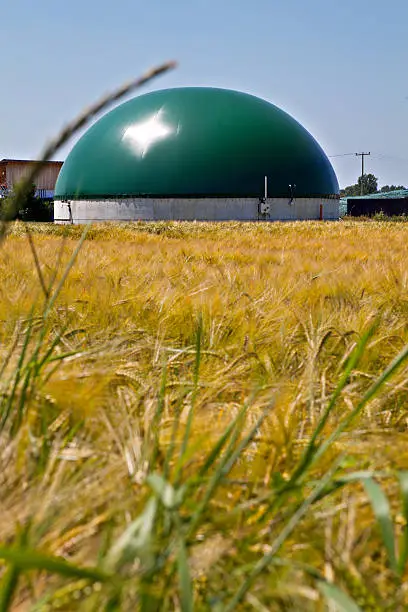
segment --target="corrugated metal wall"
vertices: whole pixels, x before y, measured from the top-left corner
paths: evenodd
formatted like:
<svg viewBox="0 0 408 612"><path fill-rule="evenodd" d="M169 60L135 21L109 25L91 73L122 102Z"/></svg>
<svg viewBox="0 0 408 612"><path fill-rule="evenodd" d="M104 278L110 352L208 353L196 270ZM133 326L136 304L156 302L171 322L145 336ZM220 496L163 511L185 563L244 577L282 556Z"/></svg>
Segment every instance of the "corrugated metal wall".
<svg viewBox="0 0 408 612"><path fill-rule="evenodd" d="M41 171L36 180L36 187L40 190L54 190L55 186L62 164L63 163L48 163ZM31 164L27 162L22 162L14 161L6 163L6 181L8 189L12 189L14 185L22 180L26 176L30 169Z"/></svg>

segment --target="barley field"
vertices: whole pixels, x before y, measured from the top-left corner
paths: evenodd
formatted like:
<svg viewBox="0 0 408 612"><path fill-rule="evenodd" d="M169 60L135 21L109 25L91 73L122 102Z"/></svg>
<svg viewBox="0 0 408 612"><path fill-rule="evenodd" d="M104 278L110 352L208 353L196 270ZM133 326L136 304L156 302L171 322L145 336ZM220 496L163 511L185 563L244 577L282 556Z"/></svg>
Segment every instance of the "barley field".
<svg viewBox="0 0 408 612"><path fill-rule="evenodd" d="M83 227L13 223L0 247L0 458L0 610L33 611L196 610L313 611L402 611L408 609L407 575L408 545L408 265L408 223L343 221L336 223L147 223L94 225L83 236Z"/></svg>

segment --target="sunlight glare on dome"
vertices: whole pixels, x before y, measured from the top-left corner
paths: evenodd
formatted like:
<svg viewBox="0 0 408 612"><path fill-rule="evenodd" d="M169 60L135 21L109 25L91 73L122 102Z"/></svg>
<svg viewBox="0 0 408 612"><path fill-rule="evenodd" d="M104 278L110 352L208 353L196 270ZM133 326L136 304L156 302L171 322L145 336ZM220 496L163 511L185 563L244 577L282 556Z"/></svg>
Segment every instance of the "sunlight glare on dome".
<svg viewBox="0 0 408 612"><path fill-rule="evenodd" d="M159 140L165 138L175 131L173 127L163 122L161 118L161 110L145 121L136 123L128 127L125 131L123 136L123 140L128 143L134 149L143 157L151 146Z"/></svg>

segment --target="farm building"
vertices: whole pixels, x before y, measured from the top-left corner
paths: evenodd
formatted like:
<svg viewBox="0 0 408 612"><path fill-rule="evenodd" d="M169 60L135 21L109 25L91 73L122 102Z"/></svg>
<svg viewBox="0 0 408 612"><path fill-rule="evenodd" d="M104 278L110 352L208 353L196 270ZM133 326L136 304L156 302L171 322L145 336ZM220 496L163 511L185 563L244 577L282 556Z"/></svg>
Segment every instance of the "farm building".
<svg viewBox="0 0 408 612"><path fill-rule="evenodd" d="M24 179L32 167L36 162L32 160L6 159L0 160L0 190L4 195L12 191L15 185ZM45 164L35 182L37 196L43 199L52 199L54 196L54 191L56 182L63 163L59 161L50 161Z"/></svg>
<svg viewBox="0 0 408 612"><path fill-rule="evenodd" d="M54 211L55 222L71 223L108 220L153 220L157 219L218 220L252 220L339 219L339 187L333 168L320 146L308 132L289 115L272 104L251 95L231 90L201 87L162 90L139 96L117 107L97 121L75 145L64 164L56 185Z"/></svg>
<svg viewBox="0 0 408 612"><path fill-rule="evenodd" d="M351 216L372 216L376 214L382 213L387 216L392 216L397 215L408 214L408 190L397 190L389 192L382 192L363 196L359 196L345 198L347 201L347 214Z"/></svg>

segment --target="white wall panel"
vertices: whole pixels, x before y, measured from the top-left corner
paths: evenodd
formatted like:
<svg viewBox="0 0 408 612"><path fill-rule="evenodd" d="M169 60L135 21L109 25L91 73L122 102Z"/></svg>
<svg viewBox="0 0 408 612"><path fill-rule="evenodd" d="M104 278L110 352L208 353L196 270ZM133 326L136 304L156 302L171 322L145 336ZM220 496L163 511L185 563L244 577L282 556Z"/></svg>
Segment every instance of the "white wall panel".
<svg viewBox="0 0 408 612"><path fill-rule="evenodd" d="M215 220L219 221L236 220L248 221L255 220L296 220L319 219L321 205L323 219L334 220L339 218L339 200L335 199L315 198L301 198L291 201L285 198L268 198L269 213L260 214L260 202L258 198L182 198L157 199L149 198L129 198L116 200L88 200L54 201L54 218L57 223L73 223L77 224L95 221L171 220Z"/></svg>

